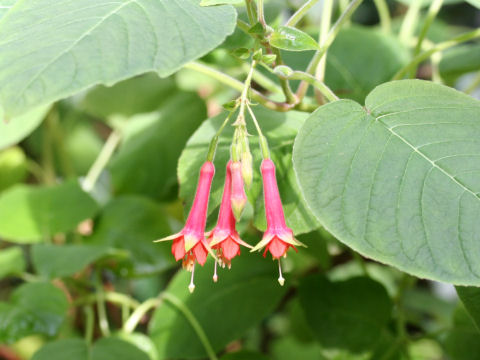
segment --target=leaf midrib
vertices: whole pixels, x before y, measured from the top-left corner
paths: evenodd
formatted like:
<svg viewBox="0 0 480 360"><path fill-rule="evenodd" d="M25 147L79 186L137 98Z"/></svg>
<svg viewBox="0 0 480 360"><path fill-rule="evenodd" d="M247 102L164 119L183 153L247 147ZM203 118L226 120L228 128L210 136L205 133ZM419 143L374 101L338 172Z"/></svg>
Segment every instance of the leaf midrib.
<svg viewBox="0 0 480 360"><path fill-rule="evenodd" d="M381 115L383 116L374 117L376 121L381 124L394 136L395 136L405 144L410 147L413 151L419 155L429 163L432 167L437 169L449 178L461 188L465 191L469 193L479 200L480 200L480 195L476 193L465 185L463 184L445 170L445 169L438 165L425 154L419 150L419 148L415 146L411 143L405 138L395 131L385 123L383 122L381 118L387 115Z"/></svg>

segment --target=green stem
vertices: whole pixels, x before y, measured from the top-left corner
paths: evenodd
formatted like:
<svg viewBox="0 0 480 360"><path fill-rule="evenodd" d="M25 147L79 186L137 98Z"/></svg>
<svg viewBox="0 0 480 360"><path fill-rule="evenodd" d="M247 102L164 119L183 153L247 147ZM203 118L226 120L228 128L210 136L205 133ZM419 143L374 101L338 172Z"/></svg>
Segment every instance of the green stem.
<svg viewBox="0 0 480 360"><path fill-rule="evenodd" d="M221 72L200 62L192 62L185 65L184 67L204 74L209 76L226 85L238 91L242 92L244 87L243 83L233 78L228 75ZM296 106L294 104L290 104L272 101L259 92L253 89L250 89L250 93L251 99L261 104L267 108L276 111L284 112L292 109Z"/></svg>
<svg viewBox="0 0 480 360"><path fill-rule="evenodd" d="M266 137L264 136L257 120L252 110L248 104L247 108L253 121L259 136L259 143L261 150L263 159L268 159L270 158L270 154L268 145Z"/></svg>
<svg viewBox="0 0 480 360"><path fill-rule="evenodd" d="M256 14L255 10L253 6L253 0L245 0L246 10L247 8L247 14L251 25L254 25L256 20Z"/></svg>
<svg viewBox="0 0 480 360"><path fill-rule="evenodd" d="M45 123L42 127L42 155L41 164L44 171L44 180L45 184L51 185L56 183L56 173L55 169L53 147L52 134L49 126ZM46 122L48 118L47 115Z"/></svg>
<svg viewBox="0 0 480 360"><path fill-rule="evenodd" d="M390 33L391 29L391 19L387 2L384 0L374 0L375 5L377 9L379 16L381 27L385 33Z"/></svg>
<svg viewBox="0 0 480 360"><path fill-rule="evenodd" d="M416 26L418 21L420 9L421 9L422 1L414 1L410 3L410 4L407 12L401 26L399 37L402 42L406 44L410 44L410 41L415 31Z"/></svg>
<svg viewBox="0 0 480 360"><path fill-rule="evenodd" d="M293 93L290 87L288 80L280 78L279 80L280 82L281 87L285 96L286 102L289 104L295 104L298 102L297 98ZM279 65L284 65L284 63L279 49L275 48L271 49L276 56L276 64Z"/></svg>
<svg viewBox="0 0 480 360"><path fill-rule="evenodd" d="M415 57L421 52L423 42L426 37L428 31L430 27L442 6L443 0L434 0L431 4L429 8L428 12L423 25L420 32L414 52L413 57ZM415 66L410 72L410 76L411 78L415 77L417 66Z"/></svg>
<svg viewBox="0 0 480 360"><path fill-rule="evenodd" d="M304 72L299 71L295 71L287 78L294 80L301 80L313 86L326 98L331 102L339 99L333 91L324 83L313 76Z"/></svg>
<svg viewBox="0 0 480 360"><path fill-rule="evenodd" d="M162 298L152 298L147 300L135 309L123 326L123 330L127 333L132 333L136 328L141 320L147 312L154 308L158 307L162 302Z"/></svg>
<svg viewBox="0 0 480 360"><path fill-rule="evenodd" d="M249 33L250 27L250 25L242 20L241 19L237 19L237 27L245 33L250 36L251 34Z"/></svg>
<svg viewBox="0 0 480 360"><path fill-rule="evenodd" d="M258 22L259 21L265 29L267 26L265 19L264 12L264 4L263 0L257 0Z"/></svg>
<svg viewBox="0 0 480 360"><path fill-rule="evenodd" d="M219 138L225 127L228 123L231 117L234 113L235 109L231 111L215 134L210 143L208 152L207 157L207 161L212 162L213 162L219 139Z"/></svg>
<svg viewBox="0 0 480 360"><path fill-rule="evenodd" d="M450 40L443 42L437 44L430 49L418 55L414 58L404 67L398 71L395 75L392 80L397 80L402 79L405 75L419 64L430 57L434 53L442 51L457 45L476 38L480 38L480 29L478 29L473 31L462 34Z"/></svg>
<svg viewBox="0 0 480 360"><path fill-rule="evenodd" d="M294 27L306 14L319 0L309 0L303 4L287 21L284 26Z"/></svg>
<svg viewBox="0 0 480 360"><path fill-rule="evenodd" d="M320 61L325 54L346 21L350 19L356 9L359 7L363 0L353 0L348 6L333 26L327 36L325 42L315 54L310 62L306 72L312 75L316 72L317 67ZM297 97L301 100L305 95L308 88L308 84L304 80L299 86L297 93Z"/></svg>
<svg viewBox="0 0 480 360"><path fill-rule="evenodd" d="M210 360L216 360L218 359L214 350L205 332L200 324L194 315L186 305L178 298L172 294L168 293L163 293L162 298L167 301L183 314L190 324L194 330L205 349Z"/></svg>
<svg viewBox="0 0 480 360"><path fill-rule="evenodd" d="M85 340L88 346L90 346L92 342L93 338L94 328L94 314L93 310L90 306L86 306L82 309L84 310L85 318Z"/></svg>
<svg viewBox="0 0 480 360"><path fill-rule="evenodd" d="M88 192L92 191L101 173L106 166L113 154L116 148L120 141L121 137L120 133L114 130L109 136L96 160L88 172L83 182L82 186L84 191Z"/></svg>
<svg viewBox="0 0 480 360"><path fill-rule="evenodd" d="M318 42L322 47L325 43L330 29L331 24L331 20L333 11L333 0L324 0L323 5L322 16L320 25L319 38ZM325 74L326 60L327 52L319 62L315 71L315 78L322 82L323 82ZM321 91L315 88L315 95L319 104L324 104L324 98Z"/></svg>
<svg viewBox="0 0 480 360"><path fill-rule="evenodd" d="M99 271L97 277L98 278L97 283L97 288L96 301L98 317L99 325L100 330L103 336L106 337L110 336L110 332L107 313L106 309L105 294L102 283L101 278L101 274Z"/></svg>
<svg viewBox="0 0 480 360"><path fill-rule="evenodd" d="M125 305L133 309L137 308L140 304L138 301L122 293L112 292L113 291L103 292L104 300L115 304L121 305ZM97 294L93 293L83 297L76 299L73 304L75 306L92 303L96 302Z"/></svg>
<svg viewBox="0 0 480 360"><path fill-rule="evenodd" d="M274 82L269 78L257 70L255 68L252 77L253 80L262 87L272 93L277 94L281 94L283 91L281 87L280 87ZM241 68L247 72L247 75L250 68L250 67L247 63L243 63Z"/></svg>

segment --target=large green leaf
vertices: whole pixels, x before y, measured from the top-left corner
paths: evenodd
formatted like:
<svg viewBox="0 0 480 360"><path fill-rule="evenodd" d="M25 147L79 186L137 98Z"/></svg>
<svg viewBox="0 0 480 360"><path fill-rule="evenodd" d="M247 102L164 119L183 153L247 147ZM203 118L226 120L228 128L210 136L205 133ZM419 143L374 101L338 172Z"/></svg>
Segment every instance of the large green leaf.
<svg viewBox="0 0 480 360"><path fill-rule="evenodd" d="M478 177L480 173L480 102L464 94L443 86L420 80L404 80L385 84L378 87L367 96L365 108L350 100L341 100L322 107L312 114L300 131L294 147L294 165L301 188L312 211L326 228L340 240L366 256L391 265L419 277L449 282L459 285L480 285L480 206Z"/></svg>
<svg viewBox="0 0 480 360"><path fill-rule="evenodd" d="M187 287L190 279L190 273L182 270L171 282L166 291L177 297L193 314L205 332L215 351L220 350L231 341L240 337L249 329L256 325L276 307L287 289L278 284L275 264L258 256L250 255L246 252L233 261L232 270L220 269L218 283L212 282L213 266L213 261L208 261L204 268L198 266L195 270L195 280L196 288L194 293L190 295ZM159 351L159 358L179 358L183 359L205 357L206 353L193 328L182 313L168 302L164 302L156 311L152 319L149 332Z"/></svg>
<svg viewBox="0 0 480 360"><path fill-rule="evenodd" d="M79 184L75 182L69 182L48 187L41 186L17 185L2 193L0 197L0 236L11 241L21 243L38 242L47 237L63 232L71 231L82 221L95 215L97 208L96 202L80 188Z"/></svg>
<svg viewBox="0 0 480 360"><path fill-rule="evenodd" d="M53 342L47 344L37 351L32 358L32 360L62 360L66 359L73 360L89 360L89 350L85 341L80 339L71 338L69 339L63 339Z"/></svg>
<svg viewBox="0 0 480 360"><path fill-rule="evenodd" d="M100 83L110 85L120 80L149 71L156 71L163 77L170 75L184 64L205 54L221 43L234 30L236 15L232 6L201 7L198 0L122 0L118 1L104 0L71 0L67 1L33 0L19 2L0 22L0 102L9 118L24 112L34 107L64 98L90 86Z"/></svg>
<svg viewBox="0 0 480 360"><path fill-rule="evenodd" d="M3 0L0 5L0 19L11 9L16 2L18 0Z"/></svg>
<svg viewBox="0 0 480 360"><path fill-rule="evenodd" d="M54 336L58 331L65 318L68 307L67 299L64 293L60 289L49 283L36 282L25 284L17 288L12 294L8 303L0 303L0 342L12 342L29 335L36 334L42 334L50 336Z"/></svg>
<svg viewBox="0 0 480 360"><path fill-rule="evenodd" d="M22 140L40 125L48 110L49 107L43 106L34 109L20 116L11 119L5 120L4 119L1 108L0 109L0 150L15 144Z"/></svg>
<svg viewBox="0 0 480 360"><path fill-rule="evenodd" d="M278 113L262 108L255 108L254 111L271 148L276 150L272 151L277 167L277 178L283 202L287 225L291 227L296 234L306 232L319 227L306 207L299 192L298 187L291 165L291 152L293 140L308 114L298 112ZM199 170L205 159L210 141L225 119L225 113L204 122L188 141L187 145L180 158L178 168L178 176L180 184L180 197L186 199L187 209L193 201ZM230 146L234 130L232 126L227 126L220 137L215 159L216 173L212 184L211 199L209 208L210 214L220 205L224 182L226 164L230 158ZM260 172L261 154L259 150L258 140L257 136L251 136L249 140L254 159L253 169L254 175L253 183L248 194L249 198L256 208L255 224L261 229L265 228L264 212L263 208ZM256 131L248 116L247 121L249 134L256 134Z"/></svg>
<svg viewBox="0 0 480 360"><path fill-rule="evenodd" d="M84 340L74 338L68 339L63 339L47 344L34 354L32 360L121 360L150 360L146 353L145 353L130 343L114 337L104 338L97 341L90 350Z"/></svg>
<svg viewBox="0 0 480 360"><path fill-rule="evenodd" d="M63 246L48 244L35 244L32 249L32 262L37 272L41 275L49 278L70 276L81 270L91 263L106 255L110 252L108 248L104 247L79 244L77 245L63 245Z"/></svg>
<svg viewBox="0 0 480 360"><path fill-rule="evenodd" d="M301 283L299 289L300 301L304 310L306 318L318 340L324 347L333 348L347 349L353 352L360 352L372 349L379 340L391 316L392 304L385 289L381 284L369 278L363 277L352 278L344 281L332 282L323 276L316 275L305 278Z"/></svg>
<svg viewBox="0 0 480 360"><path fill-rule="evenodd" d="M153 240L169 235L171 230L164 212L161 207L147 198L136 196L121 196L108 203L103 210L90 239L91 243L101 246L125 250L131 255L125 264L134 275L145 275L164 270L172 265L174 261L169 248L153 243Z"/></svg>
<svg viewBox="0 0 480 360"><path fill-rule="evenodd" d="M120 193L138 193L154 198L161 199L172 195L172 190L178 182L175 173L178 159L188 139L197 128L205 117L206 113L204 102L194 93L178 93L173 96L156 112L134 116L126 125L123 131L125 138L117 154L113 159L110 168L112 172L112 179L115 190Z"/></svg>

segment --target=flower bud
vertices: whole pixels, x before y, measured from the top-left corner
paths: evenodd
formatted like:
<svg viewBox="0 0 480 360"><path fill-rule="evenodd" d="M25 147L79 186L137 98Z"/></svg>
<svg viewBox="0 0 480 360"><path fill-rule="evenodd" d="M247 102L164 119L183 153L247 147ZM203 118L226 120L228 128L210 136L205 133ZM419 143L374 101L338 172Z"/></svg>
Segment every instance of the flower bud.
<svg viewBox="0 0 480 360"><path fill-rule="evenodd" d="M247 188L250 188L252 183L253 178L252 157L252 156L249 150L248 152L243 152L241 158L241 170L243 179L245 184Z"/></svg>
<svg viewBox="0 0 480 360"><path fill-rule="evenodd" d="M244 187L244 183L242 175L241 162L231 162L232 186L232 194L231 196L232 210L236 220L239 221L240 218L247 201Z"/></svg>

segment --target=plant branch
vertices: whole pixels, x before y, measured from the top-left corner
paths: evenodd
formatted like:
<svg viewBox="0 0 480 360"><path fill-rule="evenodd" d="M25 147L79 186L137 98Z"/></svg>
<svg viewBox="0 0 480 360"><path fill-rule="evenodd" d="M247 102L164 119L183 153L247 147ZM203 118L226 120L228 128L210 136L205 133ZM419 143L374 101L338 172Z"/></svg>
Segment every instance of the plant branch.
<svg viewBox="0 0 480 360"><path fill-rule="evenodd" d="M255 25L256 13L254 6L253 5L253 0L245 0L246 10L247 8L247 14L251 25Z"/></svg>
<svg viewBox="0 0 480 360"><path fill-rule="evenodd" d="M380 21L381 27L382 28L384 32L389 33L391 32L391 19L387 2L384 0L374 0L375 6L376 6Z"/></svg>
<svg viewBox="0 0 480 360"><path fill-rule="evenodd" d="M409 6L400 29L399 37L402 42L406 44L409 44L412 37L415 31L418 20L420 9L421 9L422 1L413 1Z"/></svg>
<svg viewBox="0 0 480 360"><path fill-rule="evenodd" d="M333 0L324 0L323 4L322 15L320 26L319 36L318 43L322 46L324 45L330 29L333 10ZM324 81L326 63L326 59L327 53L326 53L319 62L316 68L315 73L315 78L322 82ZM315 88L315 96L319 104L324 104L324 98L321 91Z"/></svg>
<svg viewBox="0 0 480 360"><path fill-rule="evenodd" d="M154 308L158 307L162 302L162 298L150 298L137 307L124 324L122 329L127 333L132 333L138 325L141 320L147 312Z"/></svg>
<svg viewBox="0 0 480 360"><path fill-rule="evenodd" d="M265 19L264 12L264 4L263 0L257 0L258 22L259 21L265 29L267 26Z"/></svg>
<svg viewBox="0 0 480 360"><path fill-rule="evenodd" d="M309 0L303 4L287 21L284 26L294 27L306 14L319 0Z"/></svg>
<svg viewBox="0 0 480 360"><path fill-rule="evenodd" d="M186 305L178 298L172 294L168 293L163 293L162 298L167 301L183 314L190 324L194 330L205 349L210 359L211 360L217 360L216 354L205 332L200 324L194 315Z"/></svg>
<svg viewBox="0 0 480 360"><path fill-rule="evenodd" d="M397 80L402 79L405 75L419 64L430 57L433 54L447 49L462 43L469 41L473 39L480 38L480 29L476 29L476 30L465 33L458 36L450 40L443 42L437 44L430 49L418 55L414 58L404 67L398 71L392 79L393 80Z"/></svg>
<svg viewBox="0 0 480 360"><path fill-rule="evenodd" d="M285 96L286 102L289 104L294 104L298 103L298 99L292 91L290 87L288 80L280 78L280 84L282 89ZM272 49L272 50L276 56L276 64L279 65L284 65L284 63L279 49L275 48Z"/></svg>
<svg viewBox="0 0 480 360"><path fill-rule="evenodd" d="M315 54L312 59L306 71L308 73L312 75L314 74L319 63L322 58L332 43L346 21L348 21L363 0L353 0L348 6L333 26L327 36L325 42ZM299 85L297 92L297 97L301 100L305 95L308 88L308 83L304 81Z"/></svg>
<svg viewBox="0 0 480 360"><path fill-rule="evenodd" d="M82 184L83 190L87 192L91 192L95 186L96 183L101 173L108 163L121 139L120 133L114 130L109 136L104 145L97 158L92 166L88 172Z"/></svg>
<svg viewBox="0 0 480 360"><path fill-rule="evenodd" d="M312 75L304 72L299 71L295 71L287 77L292 80L301 80L315 87L330 102L334 101L339 100L339 97L324 83L316 78Z"/></svg>
<svg viewBox="0 0 480 360"><path fill-rule="evenodd" d="M209 76L226 85L242 93L244 86L244 84L236 79L233 78L228 75L217 70L202 63L198 62L192 62L185 65L184 67L204 74ZM250 95L251 99L272 110L277 111L283 112L288 111L296 107L296 104L289 104L280 102L276 102L269 99L259 92L253 89L250 89ZM299 109L303 109L305 108L299 105Z"/></svg>

